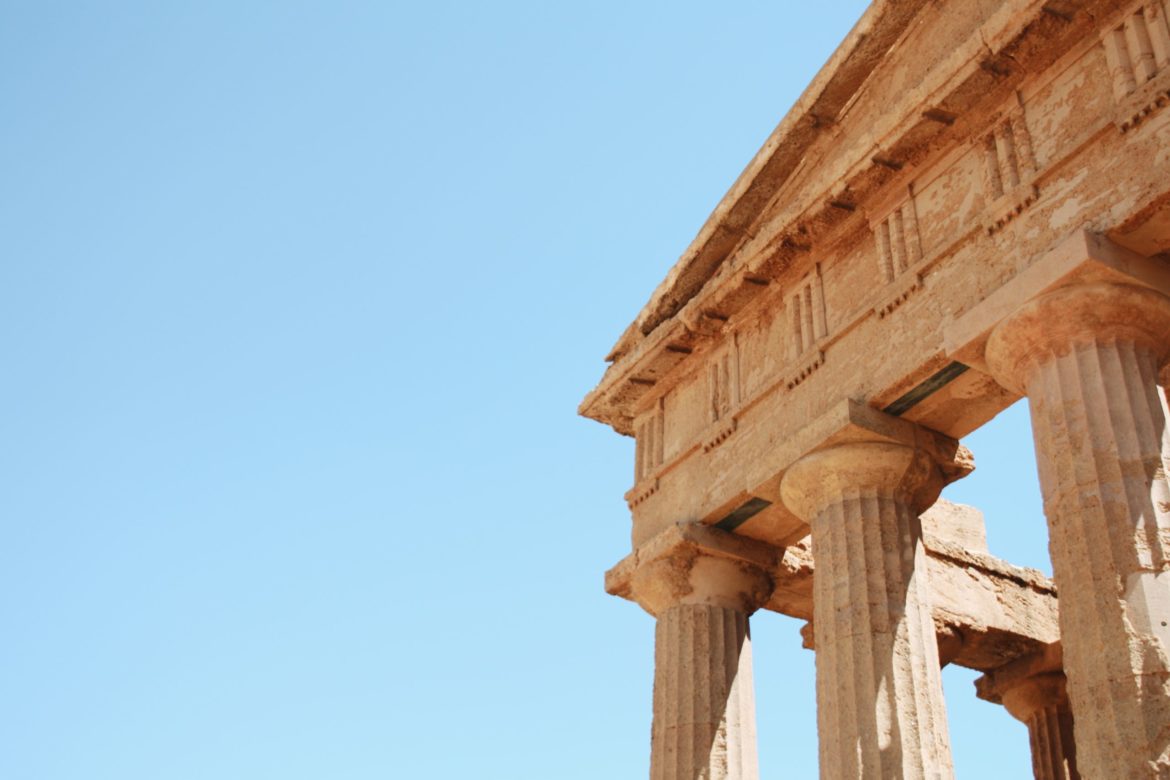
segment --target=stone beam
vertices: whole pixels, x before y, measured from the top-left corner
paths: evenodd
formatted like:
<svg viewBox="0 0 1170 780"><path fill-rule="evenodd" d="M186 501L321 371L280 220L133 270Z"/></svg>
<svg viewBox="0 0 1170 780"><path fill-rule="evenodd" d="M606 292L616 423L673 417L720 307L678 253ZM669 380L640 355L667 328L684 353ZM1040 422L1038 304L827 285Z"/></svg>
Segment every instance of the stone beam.
<svg viewBox="0 0 1170 780"><path fill-rule="evenodd" d="M738 193L758 206L756 221L700 286L674 278L652 308L660 314L681 303L676 313L654 326L640 319L598 388L580 410L636 437L649 452L628 495L637 544L674 521L704 521L778 545L792 544L807 532L803 522L777 504L783 444L834 401L846 396L959 440L1019 398L1018 392L995 381L961 332L1002 288L1039 278L1063 250L1063 240L1081 240L1085 228L1110 236L1134 258L1170 247L1165 144L1170 66L1160 59L1140 90L1119 93L1108 60L1118 30L1133 27L1139 10L1149 27L1167 3L991 1L972 3L947 0L921 7L902 37L873 61L873 76L861 82L838 81L833 88L856 89L831 122L818 126L804 165L795 166L770 201ZM893 159L890 149L919 150L919 155ZM930 64L923 79L911 75L922 59ZM899 3L878 3L874 13L887 13ZM783 143L760 154L786 154ZM797 125L818 115L798 113ZM729 388L711 377L728 376Z"/></svg>

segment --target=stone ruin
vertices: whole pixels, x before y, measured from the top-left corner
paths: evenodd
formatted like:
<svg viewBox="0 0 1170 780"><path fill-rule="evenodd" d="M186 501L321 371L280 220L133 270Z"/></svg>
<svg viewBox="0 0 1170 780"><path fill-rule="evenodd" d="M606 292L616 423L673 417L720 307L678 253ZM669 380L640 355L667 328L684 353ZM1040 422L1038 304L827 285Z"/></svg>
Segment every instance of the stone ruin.
<svg viewBox="0 0 1170 780"><path fill-rule="evenodd" d="M637 440L634 485L628 492L634 551L605 575L608 592L639 603L657 619L651 760L652 778L752 778L758 776L748 616L762 608L805 620L805 645L814 649L821 777L939 778L953 775L939 667L951 663L983 672L976 691L1028 725L1036 778L1170 778L1170 497L1165 390L1170 372L1170 0L876 0L764 145L608 356L610 365L579 411ZM1023 396L1030 409L1055 582L989 555L979 512L937 500L943 486L970 473L974 458L958 441Z"/></svg>

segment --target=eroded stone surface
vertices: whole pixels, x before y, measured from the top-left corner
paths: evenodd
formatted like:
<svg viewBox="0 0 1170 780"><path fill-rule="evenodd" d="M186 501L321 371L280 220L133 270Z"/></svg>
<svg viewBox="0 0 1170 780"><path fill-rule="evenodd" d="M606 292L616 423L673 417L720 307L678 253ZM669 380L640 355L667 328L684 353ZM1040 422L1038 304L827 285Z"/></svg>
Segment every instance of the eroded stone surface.
<svg viewBox="0 0 1170 780"><path fill-rule="evenodd" d="M944 481L935 463L920 449L884 442L859 442L834 446L811 453L788 470L781 488L786 505L811 522L813 551L820 563L814 579L814 617L820 771L823 778L883 777L936 778L953 776L925 552L918 511L934 500Z"/></svg>
<svg viewBox="0 0 1170 780"><path fill-rule="evenodd" d="M652 780L690 780L704 776L744 780L758 777L754 696L748 616L740 610L702 604L681 604L666 610L659 618L656 629L651 768Z"/></svg>
<svg viewBox="0 0 1170 780"><path fill-rule="evenodd" d="M655 780L695 780L699 778L723 778L749 780L758 776L755 715L749 616L771 595L776 555L772 548L713 529L694 525L669 528L609 573L606 586L613 592L635 600L657 618L651 759L651 777Z"/></svg>
<svg viewBox="0 0 1170 780"><path fill-rule="evenodd" d="M1081 777L1078 769L1074 733L1074 721L1067 691L1067 682L1062 670L1062 656L1060 643L1054 643L1033 654L1021 658L975 681L978 695L985 700L1003 704L1009 713L1027 726L1033 762L1033 774L1036 780L1076 780Z"/></svg>
<svg viewBox="0 0 1170 780"><path fill-rule="evenodd" d="M982 513L976 508L958 504L944 499L939 499L921 514L923 537L928 547L957 547L974 553L989 554L985 526Z"/></svg>
<svg viewBox="0 0 1170 780"><path fill-rule="evenodd" d="M1020 386L1028 394L1040 466L1040 483L1049 524L1055 582L1060 591L1064 665L1076 718L1081 768L1090 777L1170 775L1170 492L1162 459L1166 422L1156 380L1170 347L1170 298L1143 287L1098 284L1064 287L1038 298L998 326L988 345L988 362L1004 383Z"/></svg>

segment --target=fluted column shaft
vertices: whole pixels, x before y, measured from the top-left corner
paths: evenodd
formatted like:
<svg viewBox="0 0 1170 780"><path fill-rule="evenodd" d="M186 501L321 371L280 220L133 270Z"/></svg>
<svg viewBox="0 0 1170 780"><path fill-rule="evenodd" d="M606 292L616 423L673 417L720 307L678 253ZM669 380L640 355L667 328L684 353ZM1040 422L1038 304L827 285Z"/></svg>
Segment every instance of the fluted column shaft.
<svg viewBox="0 0 1170 780"><path fill-rule="evenodd" d="M1028 395L1055 580L1059 592L1061 633L1081 771L1088 777L1170 777L1170 496L1162 456L1166 421L1156 379L1170 343L1170 300L1146 288L1098 284L1062 288L1039 298L998 326L988 343L987 361L1001 383Z"/></svg>
<svg viewBox="0 0 1170 780"><path fill-rule="evenodd" d="M755 711L748 615L739 609L701 604L683 604L668 609L659 617L656 628L654 700L651 770L651 780L710 778L747 779L759 777L756 743Z"/></svg>
<svg viewBox="0 0 1170 780"><path fill-rule="evenodd" d="M749 617L765 601L772 591L771 569L777 552L770 547L709 528L682 526L649 543L631 578L632 596L657 619L655 639L655 666L650 779L654 780L758 780L758 765Z"/></svg>
<svg viewBox="0 0 1170 780"><path fill-rule="evenodd" d="M834 447L809 454L790 468L781 487L786 505L810 520L817 570L814 579L814 608L820 772L822 778L939 778L953 775L923 542L915 495L931 477L932 465L913 448L885 443L858 443Z"/></svg>
<svg viewBox="0 0 1170 780"><path fill-rule="evenodd" d="M1038 780L1078 780L1080 776L1076 769L1072 712L1068 707L1051 706L1036 710L1025 723L1028 727L1034 777Z"/></svg>

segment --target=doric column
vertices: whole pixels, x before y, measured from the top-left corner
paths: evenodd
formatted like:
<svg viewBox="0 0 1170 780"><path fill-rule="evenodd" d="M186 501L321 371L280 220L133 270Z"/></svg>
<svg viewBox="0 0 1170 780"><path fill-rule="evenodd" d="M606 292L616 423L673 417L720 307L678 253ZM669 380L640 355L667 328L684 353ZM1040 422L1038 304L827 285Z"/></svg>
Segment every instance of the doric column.
<svg viewBox="0 0 1170 780"><path fill-rule="evenodd" d="M608 590L634 599L656 618L651 767L651 780L755 780L759 776L757 752L752 662L748 618L771 594L775 549L700 525L674 526L650 541L609 574Z"/></svg>
<svg viewBox="0 0 1170 780"><path fill-rule="evenodd" d="M1029 398L1055 581L1059 593L1064 665L1075 722L1079 766L1086 777L1170 777L1170 497L1162 457L1166 420L1156 383L1170 346L1170 299L1147 288L1120 284L1092 283L1061 287L1030 302L995 328L987 345L986 361L999 382Z"/></svg>
<svg viewBox="0 0 1170 780"><path fill-rule="evenodd" d="M814 609L820 773L822 778L939 778L953 775L919 511L933 502L945 481L933 459L917 447L887 442L855 442L814 451L788 468L780 488L786 506L810 522L816 567L814 578Z"/></svg>
<svg viewBox="0 0 1170 780"><path fill-rule="evenodd" d="M977 679L975 685L979 698L1003 705L1008 712L1028 727L1034 777L1038 780L1079 780L1073 717L1067 693L1066 679L1061 669L1061 647L1057 642L1037 653L1022 657Z"/></svg>
<svg viewBox="0 0 1170 780"><path fill-rule="evenodd" d="M1073 718L1067 695L1065 675L1057 671L1028 678L1001 693L1003 705L1011 715L1028 727L1034 777L1038 780L1079 780L1080 776L1077 770L1075 741L1073 735Z"/></svg>

